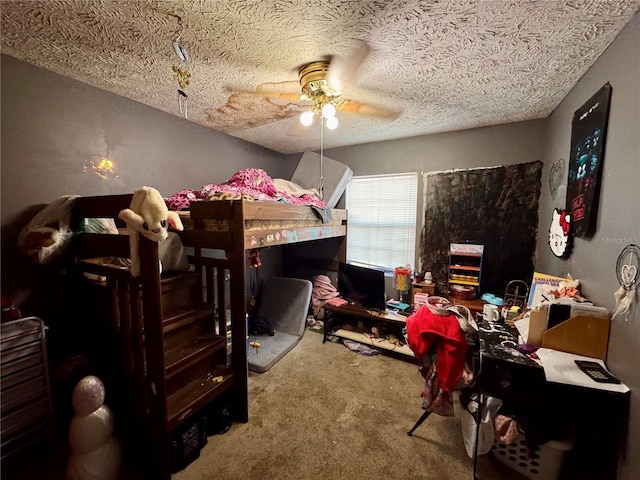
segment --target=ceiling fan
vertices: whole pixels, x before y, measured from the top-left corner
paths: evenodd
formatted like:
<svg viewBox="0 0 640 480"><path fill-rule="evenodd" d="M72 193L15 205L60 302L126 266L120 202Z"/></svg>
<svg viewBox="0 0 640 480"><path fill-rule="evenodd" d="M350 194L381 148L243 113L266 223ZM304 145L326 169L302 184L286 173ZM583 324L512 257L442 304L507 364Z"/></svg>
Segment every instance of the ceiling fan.
<svg viewBox="0 0 640 480"><path fill-rule="evenodd" d="M399 112L343 97L343 90L353 83L358 68L370 52L370 47L364 42L360 42L356 48L346 57L334 56L304 64L297 68L301 92L293 92L245 91L241 92L262 96L269 99L276 99L300 102L311 106L300 115L300 122L305 126L311 125L315 119L322 118L328 129L335 129L338 125L338 120L335 115L337 111L392 120L399 116Z"/></svg>

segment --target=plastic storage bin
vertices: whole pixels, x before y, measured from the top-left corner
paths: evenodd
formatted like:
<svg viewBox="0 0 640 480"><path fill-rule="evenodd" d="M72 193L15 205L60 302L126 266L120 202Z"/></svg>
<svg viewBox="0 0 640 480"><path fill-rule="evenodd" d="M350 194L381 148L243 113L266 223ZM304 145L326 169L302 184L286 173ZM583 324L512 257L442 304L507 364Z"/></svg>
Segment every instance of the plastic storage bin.
<svg viewBox="0 0 640 480"><path fill-rule="evenodd" d="M27 317L0 324L0 371L1 381L0 394L2 401L0 405L0 435L2 439L1 457L3 460L32 444L45 439L53 441L54 433L49 380L44 322L36 317Z"/></svg>
<svg viewBox="0 0 640 480"><path fill-rule="evenodd" d="M570 451L573 447L573 443L569 441L552 440L535 448L530 456L524 439L524 435L520 434L513 443L507 445L496 440L492 448L492 453L496 459L505 464L520 474L531 480L558 480L566 452Z"/></svg>
<svg viewBox="0 0 640 480"><path fill-rule="evenodd" d="M199 457L201 450L208 442L206 426L207 420L204 415L198 414L192 419L188 421L177 430L172 432L170 437L171 447L170 445L171 457L171 472L175 473L185 468Z"/></svg>

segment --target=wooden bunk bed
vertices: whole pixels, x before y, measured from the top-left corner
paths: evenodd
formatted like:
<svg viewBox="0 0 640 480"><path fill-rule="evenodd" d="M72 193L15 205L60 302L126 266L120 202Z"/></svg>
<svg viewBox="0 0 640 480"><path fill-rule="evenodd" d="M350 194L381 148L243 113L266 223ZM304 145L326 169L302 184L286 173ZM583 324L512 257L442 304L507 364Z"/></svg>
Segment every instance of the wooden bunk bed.
<svg viewBox="0 0 640 480"><path fill-rule="evenodd" d="M247 334L247 255L249 249L291 244L291 253L283 253L284 272L299 275L303 263L307 272L336 271L338 261L345 261L347 220L345 210L331 209L331 221L323 223L312 207L291 205L278 202L238 200L192 202L190 211L180 213L185 229L179 235L183 245L189 250L188 259L194 271L160 274L157 243L140 238L141 276L133 278L127 269L88 260L103 257L129 257L129 244L127 235L79 234L72 241L73 278L101 291L98 310L107 312L107 320L116 340L122 375L121 382L133 432L130 443L149 446L141 457L145 459L142 466L154 479L169 479L171 475L170 438L211 403L224 397L234 420L246 423L249 419L248 405ZM72 214L72 225L77 225L84 218L117 218L118 212L130 205L131 195L77 197ZM227 355L227 328L231 329L232 353ZM102 281L87 280L87 274L99 275ZM303 245L313 240L314 248Z"/></svg>

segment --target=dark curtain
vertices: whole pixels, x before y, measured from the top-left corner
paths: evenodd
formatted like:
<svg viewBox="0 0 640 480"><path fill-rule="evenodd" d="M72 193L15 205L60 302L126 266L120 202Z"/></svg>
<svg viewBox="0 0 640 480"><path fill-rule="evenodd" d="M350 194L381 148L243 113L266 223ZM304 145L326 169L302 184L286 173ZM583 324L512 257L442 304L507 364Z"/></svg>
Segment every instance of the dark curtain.
<svg viewBox="0 0 640 480"><path fill-rule="evenodd" d="M450 243L469 243L485 245L481 277L480 294L489 292L502 297L509 280L523 280L529 285L533 276L538 217L538 201L541 185L542 161L527 163L496 167L432 173L425 176L424 189L425 218L421 237L420 258L423 271L431 271L437 283L437 294L446 295L448 272L448 254Z"/></svg>

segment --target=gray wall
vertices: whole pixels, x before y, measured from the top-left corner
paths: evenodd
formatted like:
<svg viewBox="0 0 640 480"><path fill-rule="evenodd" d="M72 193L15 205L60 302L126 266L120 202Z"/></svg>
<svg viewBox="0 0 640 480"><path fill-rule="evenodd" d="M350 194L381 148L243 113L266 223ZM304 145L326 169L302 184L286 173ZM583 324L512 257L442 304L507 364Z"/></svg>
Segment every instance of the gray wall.
<svg viewBox="0 0 640 480"><path fill-rule="evenodd" d="M598 304L613 308L613 293L618 286L614 271L617 254L628 243L640 244L639 200L640 168L640 14L629 25L548 119L329 150L326 155L349 165L357 175L493 166L541 160L545 161L540 202L536 270L552 274L570 273L583 282L584 293ZM283 156L118 97L2 56L2 293L16 293L4 288L15 284L14 277L25 277L26 262L16 264L15 237L18 226L28 220L34 205L47 203L60 195L72 193L87 195L129 192L143 184L155 185L165 195L184 188L197 188L206 183L223 181L240 168L263 167L271 176L288 178L300 155ZM613 88L597 233L590 239L577 239L571 259L564 261L554 258L545 242L551 209L564 206L562 189L553 202L547 184L548 167L560 157L568 160L572 113L608 80ZM609 367L633 390L640 388L640 348L640 320L638 314L627 322L613 322L609 348ZM627 457L621 468L620 480L640 479L640 457L630 454L640 451L640 401L632 394ZM87 156L111 154L119 166L120 180L105 182L81 169ZM35 280L33 275L17 284Z"/></svg>
<svg viewBox="0 0 640 480"><path fill-rule="evenodd" d="M297 163L284 162L281 154L206 128L186 120L54 74L4 55L2 59L2 224L28 205L50 201L64 194L94 195L130 192L144 184L154 186L166 196L185 188L200 188L203 184L223 182L239 169L250 167L265 168L273 177L290 175ZM118 177L114 180L104 181L91 172L83 172L84 162L106 155L116 163Z"/></svg>
<svg viewBox="0 0 640 480"><path fill-rule="evenodd" d="M44 301L32 297L32 285L50 280L41 278L49 272L32 264L16 252L16 240L21 229L40 208L62 195L75 194L83 196L128 193L143 185L155 186L165 197L184 189L196 189L206 184L224 182L240 169L249 167L262 168L274 177L290 178L300 156L288 161L280 154L160 111L2 55L1 60L1 90L2 104L1 145L2 293L10 296L30 314L35 315L42 313ZM85 171L86 164L105 155L115 162L117 178L102 181L91 169Z"/></svg>
<svg viewBox="0 0 640 480"><path fill-rule="evenodd" d="M563 158L568 162L570 153L571 125L574 111L578 109L608 81L612 86L611 102L596 230L592 238L576 238L572 254L568 260L562 260L552 255L545 241L553 208L565 208L566 181L553 202L547 183L543 184L539 216L540 220L536 264L539 271L562 276L568 273L581 281L584 293L598 305L613 309L615 305L614 293L619 287L616 275L616 261L622 249L632 243L640 246L640 14L636 14L634 18L552 114L547 125L544 180L548 178L549 169L556 160ZM626 461L622 464L619 478L627 480L640 478L640 399L637 394L640 389L640 306L627 322L616 318L611 325L607 363L610 369L632 389L627 453Z"/></svg>
<svg viewBox="0 0 640 480"><path fill-rule="evenodd" d="M326 150L326 156L347 164L354 170L354 175L371 175L413 171L428 172L456 169L505 165L541 160L544 152L545 119L533 121L488 127L484 128L416 137L399 140Z"/></svg>

